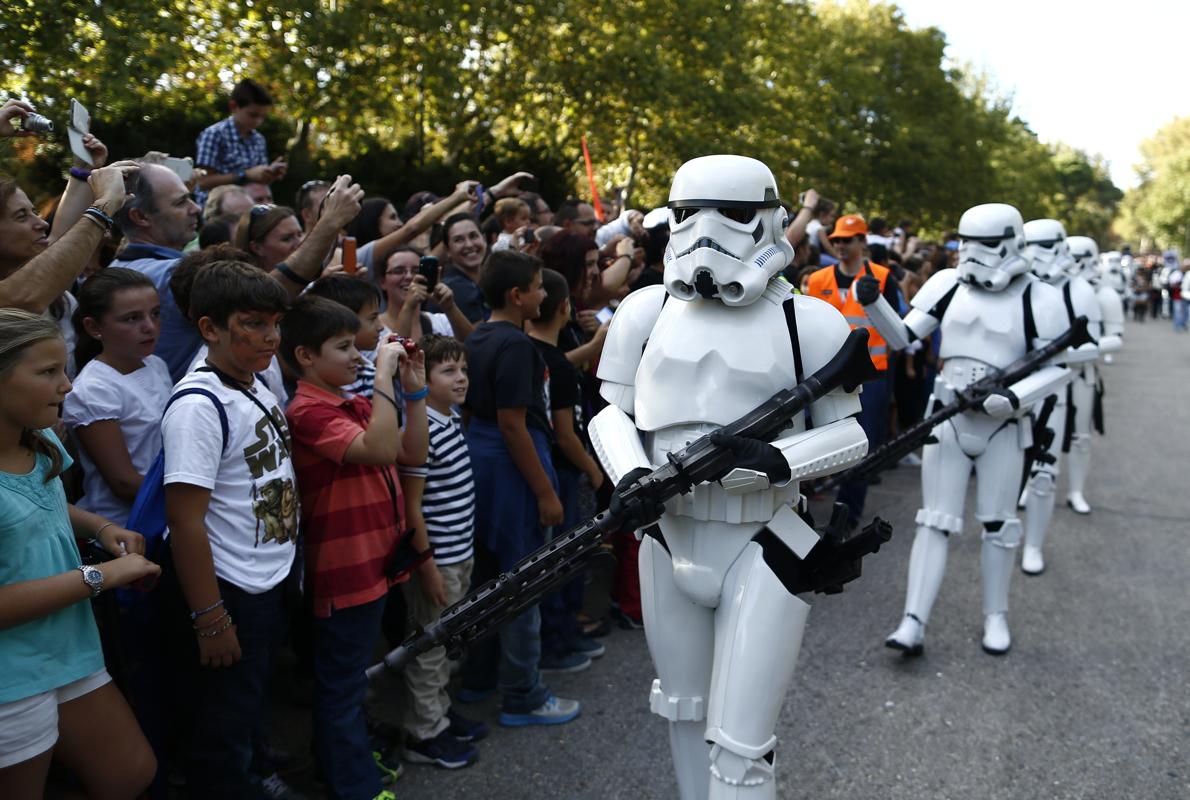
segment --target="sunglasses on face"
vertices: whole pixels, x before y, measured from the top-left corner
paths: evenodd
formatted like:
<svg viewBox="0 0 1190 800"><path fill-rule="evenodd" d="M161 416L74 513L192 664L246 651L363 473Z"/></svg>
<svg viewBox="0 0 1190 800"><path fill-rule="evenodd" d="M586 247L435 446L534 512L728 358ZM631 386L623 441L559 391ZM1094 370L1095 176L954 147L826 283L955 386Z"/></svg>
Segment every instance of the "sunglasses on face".
<svg viewBox="0 0 1190 800"><path fill-rule="evenodd" d="M858 237L836 237L831 240L838 245L848 245L858 240Z"/></svg>

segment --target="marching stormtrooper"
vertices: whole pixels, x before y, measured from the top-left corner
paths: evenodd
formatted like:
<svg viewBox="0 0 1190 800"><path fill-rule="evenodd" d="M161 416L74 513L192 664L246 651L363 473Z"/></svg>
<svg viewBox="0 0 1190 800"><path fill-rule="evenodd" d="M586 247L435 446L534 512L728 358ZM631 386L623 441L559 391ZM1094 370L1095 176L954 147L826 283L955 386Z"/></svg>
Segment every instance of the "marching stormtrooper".
<svg viewBox="0 0 1190 800"><path fill-rule="evenodd" d="M837 389L811 405L809 418L799 415L771 445L754 440L715 441L734 450L738 466L720 478L666 503L657 524L645 529L639 559L646 638L658 675L651 688L650 709L666 719L681 798L755 800L777 797L774 773L775 723L793 674L810 605L795 595L797 565L816 545L820 536L799 516L799 481L839 471L866 455L867 440L855 417L860 411L858 394ZM619 306L608 333L598 371L602 396L611 404L593 419L589 428L596 452L619 491L701 435L735 420L778 391L792 387L832 359L851 330L840 312L818 299L791 295L789 285L776 277L794 255L783 234L785 216L772 172L759 161L735 155L714 155L688 161L675 173L669 197L671 238L664 257L664 284L635 291Z"/></svg>
<svg viewBox="0 0 1190 800"><path fill-rule="evenodd" d="M1122 348L1122 342L1127 311L1125 302L1131 277L1125 258L1119 251L1111 251L1102 255L1099 270L1099 280L1095 290L1101 309L1104 336L1117 336L1120 341L1118 346ZM1112 364L1112 355L1107 351L1103 356L1103 363Z"/></svg>
<svg viewBox="0 0 1190 800"><path fill-rule="evenodd" d="M1076 371L1068 393L1069 408L1067 412L1071 417L1069 441L1063 441L1063 451L1067 453L1068 475L1068 488L1067 503L1074 512L1085 515L1091 513L1091 508L1085 498L1084 491L1091 460L1091 434L1095 416L1095 406L1099 403L1100 385L1096 363L1092 361L1084 364ZM1073 262L1068 269L1071 275L1093 284L1098 309L1097 318L1099 330L1092 326L1091 335L1099 339L1099 353L1110 354L1122 346L1123 313L1122 302L1113 290L1100 284L1098 247L1092 238L1074 235L1068 240Z"/></svg>
<svg viewBox="0 0 1190 800"><path fill-rule="evenodd" d="M1037 575L1045 570L1042 548L1053 514L1062 440L1066 430L1068 384L1065 390L1051 395L1034 406L1035 432L1047 428L1050 439L1044 451L1031 464L1024 499L1026 514L1021 568L1026 574ZM1074 264L1064 228L1056 219L1037 219L1025 223L1026 256L1035 277L1059 290L1066 310L1067 324L1072 324L1077 317L1084 316L1088 319L1088 333L1097 341L1101 339L1101 312L1095 289L1082 277L1070 274ZM1090 368L1099 355L1098 344L1091 342L1068 352L1063 362L1077 375Z"/></svg>
<svg viewBox="0 0 1190 800"><path fill-rule="evenodd" d="M1031 427L1026 416L1032 405L1058 390L1071 377L1068 368L1048 364L1010 387L1006 394L988 397L981 410L967 410L935 428L936 443L924 446L922 470L923 504L916 517L917 529L910 557L905 613L899 626L886 641L887 646L916 656L923 651L924 632L945 571L949 536L962 532L967 479L974 468L977 482L975 515L982 525L983 649L992 654L1005 654L1012 644L1007 621L1009 588L1022 528L1016 509L1025 451L1031 444ZM963 213L957 230L961 239L958 268L935 273L915 296L905 320L881 297L864 307L868 317L892 348L901 349L941 328L943 369L936 381L931 404L949 405L960 391L994 369L1003 368L1067 330L1066 315L1059 290L1028 275L1023 221L1018 210L1008 204L977 205Z"/></svg>

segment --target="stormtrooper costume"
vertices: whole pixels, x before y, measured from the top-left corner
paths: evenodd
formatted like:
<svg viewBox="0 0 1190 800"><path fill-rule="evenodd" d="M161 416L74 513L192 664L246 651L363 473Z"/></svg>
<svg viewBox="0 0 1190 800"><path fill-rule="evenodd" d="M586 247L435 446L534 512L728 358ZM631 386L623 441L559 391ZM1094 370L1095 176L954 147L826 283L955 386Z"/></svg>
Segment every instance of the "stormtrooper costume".
<svg viewBox="0 0 1190 800"><path fill-rule="evenodd" d="M1127 310L1126 301L1131 278L1126 257L1116 250L1101 255L1098 284L1095 288L1103 319L1103 331L1105 335L1119 337L1121 347ZM1112 364L1112 356L1109 351L1103 355L1103 363Z"/></svg>
<svg viewBox="0 0 1190 800"><path fill-rule="evenodd" d="M788 565L806 557L820 538L794 509L801 503L798 481L837 472L865 456L868 442L855 417L861 409L857 393L837 389L818 401L775 439L769 451L790 477L783 483L751 468L738 468L667 503L657 525L645 529L639 556L642 602L647 642L658 674L651 691L650 709L667 720L681 799L758 800L777 797L774 770L775 724L795 667L809 605L790 591ZM833 358L851 330L841 314L821 300L791 295L789 285L777 277L794 255L783 234L785 218L771 171L759 161L735 155L714 155L690 160L676 172L669 197L671 238L664 257L664 283L634 292L619 306L611 324L598 369L602 396L610 403L588 426L596 453L615 484L638 467L653 468L700 435L737 419L778 391L793 386Z"/></svg>
<svg viewBox="0 0 1190 800"><path fill-rule="evenodd" d="M1022 529L1016 510L1025 449L1031 445L1031 426L1025 416L1033 404L1058 390L1069 379L1070 370L1050 364L1012 385L1006 395L989 396L982 408L957 415L934 430L936 442L923 447L923 507L918 511L916 536L911 550L905 611L902 622L885 644L915 656L923 651L924 633L945 569L949 536L962 531L966 487L973 467L977 476L976 517L983 526L981 557L984 625L983 648L991 654L1005 654L1012 644L1006 618L1010 582ZM959 268L936 272L917 293L904 320L881 297L864 308L869 318L893 348L903 348L941 327L943 368L936 381L930 407L952 403L957 393L994 369L1006 367L1031 350L1062 334L1067 327L1061 293L1027 274L1023 220L1014 206L986 203L967 210L959 221Z"/></svg>
<svg viewBox="0 0 1190 800"><path fill-rule="evenodd" d="M1066 311L1068 326L1079 316L1087 317L1089 334L1096 341L1068 351L1064 362L1076 375L1088 368L1093 369L1093 363L1099 356L1098 341L1101 337L1101 315L1095 289L1085 280L1068 272L1074 265L1063 225L1054 219L1038 219L1025 223L1026 257L1030 261L1032 274L1060 291ZM1033 414L1037 424L1047 427L1052 437L1046 451L1049 460L1041 456L1032 463L1023 500L1026 511L1021 566L1026 574L1037 575L1045 570L1042 548L1053 514L1062 440L1066 430L1068 388L1051 395L1034 406Z"/></svg>
<svg viewBox="0 0 1190 800"><path fill-rule="evenodd" d="M1070 431L1069 442L1063 443L1068 465L1068 488L1067 503L1072 510L1080 514L1091 514L1091 508L1085 498L1084 491L1091 460L1091 433L1094 409L1099 391L1099 378L1096 363L1092 361L1084 364L1076 371L1068 396L1072 421L1067 425ZM1099 340L1099 353L1108 354L1119 349L1122 343L1118 333L1122 330L1123 312L1122 305L1117 305L1117 297L1112 290L1099 286L1099 253L1096 243L1089 237L1075 236L1068 239L1073 262L1068 269L1069 273L1092 284L1098 306L1097 325L1090 328L1091 335ZM1104 323L1107 316L1112 318L1112 333L1108 332ZM1105 315L1104 307L1109 309Z"/></svg>

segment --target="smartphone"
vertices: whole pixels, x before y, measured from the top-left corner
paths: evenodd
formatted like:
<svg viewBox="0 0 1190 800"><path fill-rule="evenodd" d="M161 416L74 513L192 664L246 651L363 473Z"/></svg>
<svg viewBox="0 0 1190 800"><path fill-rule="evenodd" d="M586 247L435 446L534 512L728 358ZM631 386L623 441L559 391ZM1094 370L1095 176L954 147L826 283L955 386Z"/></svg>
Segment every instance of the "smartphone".
<svg viewBox="0 0 1190 800"><path fill-rule="evenodd" d="M438 281L439 273L439 262L437 258L433 256L421 256L419 263L418 274L424 278L428 292L432 293Z"/></svg>
<svg viewBox="0 0 1190 800"><path fill-rule="evenodd" d="M605 307L597 311L595 315L597 320L602 324L608 323L612 318L614 314L614 310L609 307Z"/></svg>
<svg viewBox="0 0 1190 800"><path fill-rule="evenodd" d="M89 113L85 107L75 99L72 99L70 105L70 117L67 129L68 138L72 153L78 158L89 166L95 166L92 157L83 145L83 137L89 133L90 117Z"/></svg>
<svg viewBox="0 0 1190 800"><path fill-rule="evenodd" d="M474 214L477 218L481 217L485 204L485 196L484 187L481 185L477 185L476 189L477 201L476 207Z"/></svg>
<svg viewBox="0 0 1190 800"><path fill-rule="evenodd" d="M189 157L183 158L171 157L163 158L161 164L175 173L184 183L190 180L194 173L193 160Z"/></svg>
<svg viewBox="0 0 1190 800"><path fill-rule="evenodd" d="M355 237L347 236L342 240L342 263L345 273L354 275L357 270L357 243Z"/></svg>
<svg viewBox="0 0 1190 800"><path fill-rule="evenodd" d="M522 240L524 244L530 244L536 241L535 229L529 228L525 230L523 235Z"/></svg>

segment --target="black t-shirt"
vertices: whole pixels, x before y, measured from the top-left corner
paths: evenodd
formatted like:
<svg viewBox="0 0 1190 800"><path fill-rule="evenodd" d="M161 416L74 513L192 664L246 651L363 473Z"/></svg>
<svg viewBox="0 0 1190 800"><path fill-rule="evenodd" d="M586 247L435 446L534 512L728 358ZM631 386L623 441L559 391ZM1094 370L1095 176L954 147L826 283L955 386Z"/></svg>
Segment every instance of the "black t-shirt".
<svg viewBox="0 0 1190 800"><path fill-rule="evenodd" d="M510 322L488 322L478 326L465 342L465 346L470 382L465 405L474 416L494 423L497 419L497 409L526 408L526 424L553 436L547 413L547 399L546 390L547 370L545 362L530 338Z"/></svg>
<svg viewBox="0 0 1190 800"><path fill-rule="evenodd" d="M480 287L468 276L456 267L449 265L443 269L441 281L450 287L454 296L455 304L469 321L477 324L486 319L491 314L486 306ZM440 309L430 304L430 310L439 311Z"/></svg>
<svg viewBox="0 0 1190 800"><path fill-rule="evenodd" d="M554 428L557 428L552 411L560 409L570 409L573 414L573 427L580 440L584 440L585 431L580 372L566 357L561 348L533 337L532 341L545 361L548 377L547 394L551 420L555 422ZM555 458L564 458L555 448Z"/></svg>
<svg viewBox="0 0 1190 800"><path fill-rule="evenodd" d="M646 266L641 272L636 280L631 287L631 291L636 291L647 286L663 284L664 280L663 271L656 269L651 266Z"/></svg>
<svg viewBox="0 0 1190 800"><path fill-rule="evenodd" d="M894 274L890 271L883 289L883 295L889 304L894 310L899 312L899 294L898 285ZM847 290L855 279L869 273L863 267L858 274L854 276L843 273L839 265L835 265L834 269L836 281L841 292Z"/></svg>

